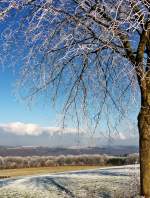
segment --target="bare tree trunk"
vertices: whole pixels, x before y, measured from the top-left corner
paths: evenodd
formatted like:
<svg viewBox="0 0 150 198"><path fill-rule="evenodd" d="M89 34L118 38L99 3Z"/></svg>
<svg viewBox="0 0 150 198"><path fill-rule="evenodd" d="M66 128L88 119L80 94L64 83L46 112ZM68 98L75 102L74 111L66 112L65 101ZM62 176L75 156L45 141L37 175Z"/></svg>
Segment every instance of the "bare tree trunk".
<svg viewBox="0 0 150 198"><path fill-rule="evenodd" d="M141 195L145 197L146 198L150 198L150 109L148 93L146 95L147 101L142 100L141 109L141 110L138 117L139 136L139 145L140 163L140 177Z"/></svg>

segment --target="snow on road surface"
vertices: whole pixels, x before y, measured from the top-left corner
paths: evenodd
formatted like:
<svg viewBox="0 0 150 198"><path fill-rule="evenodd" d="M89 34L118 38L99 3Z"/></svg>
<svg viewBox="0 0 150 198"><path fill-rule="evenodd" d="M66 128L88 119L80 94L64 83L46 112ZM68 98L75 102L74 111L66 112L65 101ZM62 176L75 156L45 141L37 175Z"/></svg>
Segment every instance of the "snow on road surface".
<svg viewBox="0 0 150 198"><path fill-rule="evenodd" d="M56 174L50 174L34 176L21 177L10 179L0 180L0 198L114 198L118 197L123 198L129 198L134 196L138 193L139 173L139 165L131 165L127 166L109 167L91 170L77 171L67 172Z"/></svg>

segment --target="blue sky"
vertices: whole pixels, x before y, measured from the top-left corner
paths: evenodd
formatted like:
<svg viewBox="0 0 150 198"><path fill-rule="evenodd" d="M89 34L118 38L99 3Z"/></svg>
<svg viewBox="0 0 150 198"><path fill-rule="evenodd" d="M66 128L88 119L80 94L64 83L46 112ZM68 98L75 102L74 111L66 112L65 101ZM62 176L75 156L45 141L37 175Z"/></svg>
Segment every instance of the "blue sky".
<svg viewBox="0 0 150 198"><path fill-rule="evenodd" d="M59 99L56 107L57 111L53 108L51 104L44 101L41 97L37 99L30 109L25 101L18 100L13 93L15 82L18 77L17 70L18 65L21 65L21 58L23 58L19 56L20 53L23 56L29 50L24 47L24 36L16 33L17 41L19 45L19 49L22 48L23 53L16 48L15 47L15 40L12 41L10 51L6 52L7 54L3 54L5 53L2 48L0 50L1 56L4 55L8 56L8 59L4 63L4 71L0 65L0 99L1 97L0 104L0 130L4 131L9 132L9 131L16 135L20 129L21 134L31 135L36 134L36 129L40 131L45 130L45 128L39 129L36 125L40 125L38 126L45 127L47 126L52 127L56 127L57 121L59 117L59 112L61 108L59 108L62 104L63 96ZM4 45L7 41L7 37L9 37L9 28L9 24L11 26L12 30L17 29L18 21L17 14L15 17L15 13L12 9L11 15L15 18L8 17L5 22L1 24L0 29L3 33L0 38L1 45ZM11 60L10 56L19 57L18 63L15 65L16 73L13 73L11 66ZM102 120L104 126L102 130L100 127L100 131L105 132L105 120ZM134 113L129 116L136 118L136 114L138 110L136 109ZM126 137L122 134L120 135L121 139L127 139L131 137ZM125 123L120 132L121 133L126 130ZM74 127L72 122L68 122L68 127ZM19 17L27 14L27 10L19 15ZM9 123L17 123L15 124L9 125ZM29 123L33 123L34 125L28 125ZM112 115L112 122L114 118ZM6 28L6 31L2 31ZM70 131L74 131L71 128ZM89 107L92 109L92 106ZM8 126L6 126L7 124L8 122ZM16 129L16 133L14 132ZM26 123L27 125L23 124ZM1 139L1 133L0 136ZM12 50L12 55L11 53ZM23 33L24 34L24 30Z"/></svg>
<svg viewBox="0 0 150 198"><path fill-rule="evenodd" d="M11 10L10 13L11 17L6 18L5 20L0 21L0 43L2 47L0 49L0 57L4 58L4 60L0 61L0 99L1 97L0 103L0 107L1 111L0 116L0 123L20 122L27 123L35 123L42 126L56 126L57 122L58 113L57 113L56 109L54 109L50 103L46 104L48 103L43 102L43 99L36 100L35 103L34 102L30 108L26 101L21 100L21 98L16 98L14 93L16 90L15 86L16 80L17 79L19 78L18 73L18 69L21 65L21 61L22 57L26 51L28 49L24 47L24 38L21 34L17 34L17 45L19 42L19 46L22 50L19 51L15 45L14 39L12 42L13 42L10 48L10 51L5 49L5 43L7 43L7 37L9 34L9 27L11 27L13 31L18 28L18 15L15 15L15 14L14 10ZM17 60L16 64L11 65L11 59L12 57ZM27 14L27 10L26 11L20 13L19 18L21 14L21 17ZM13 70L12 66L14 67L15 65L15 73ZM60 103L58 103L57 109L59 109Z"/></svg>
<svg viewBox="0 0 150 198"><path fill-rule="evenodd" d="M13 90L15 90L15 86L16 76L11 69L7 69L3 70L1 68L0 73L0 99L1 97L0 107L1 111L0 116L0 123L17 122L17 121L29 123L36 123L43 126L51 125L55 120L56 112L53 108L48 105L43 105L38 104L34 105L34 102L31 108L29 107L25 101L22 101L16 98L14 92L13 94Z"/></svg>
<svg viewBox="0 0 150 198"><path fill-rule="evenodd" d="M78 137L76 132L75 136L75 128L69 128L67 133L68 135L65 134L60 136L57 133L56 121L58 116L55 109L48 104L44 105L42 100L42 105L35 103L29 108L26 102L17 100L13 93L15 81L17 76L13 73L11 69L5 69L4 71L0 69L0 88L1 92L0 93L1 97L0 106L1 111L0 114L0 145L11 145L16 146L21 145L30 146L34 145L43 146L74 146L78 145L78 140L80 140L80 144L90 146L92 141L92 146L101 146L107 144L108 138L107 140L107 135L103 136L100 132L94 139L95 145L93 145L93 141L89 135L89 134L83 136L82 134ZM117 144L128 145L132 144L134 145L138 143L137 136L132 132L130 136L122 131L121 130L119 136L118 134L112 135L114 138L112 144ZM58 102L57 110L59 105Z"/></svg>

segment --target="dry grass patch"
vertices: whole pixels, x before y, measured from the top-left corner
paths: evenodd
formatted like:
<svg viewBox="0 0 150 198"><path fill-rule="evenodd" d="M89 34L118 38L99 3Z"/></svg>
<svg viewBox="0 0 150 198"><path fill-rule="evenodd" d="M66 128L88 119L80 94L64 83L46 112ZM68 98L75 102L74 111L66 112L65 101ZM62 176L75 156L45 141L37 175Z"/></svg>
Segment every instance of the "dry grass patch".
<svg viewBox="0 0 150 198"><path fill-rule="evenodd" d="M91 169L100 168L100 166L57 166L55 167L44 167L32 168L28 168L12 169L6 169L0 170L0 178L7 177L9 177L24 176L31 175L45 174L52 173L57 173L61 172L70 171L82 170Z"/></svg>

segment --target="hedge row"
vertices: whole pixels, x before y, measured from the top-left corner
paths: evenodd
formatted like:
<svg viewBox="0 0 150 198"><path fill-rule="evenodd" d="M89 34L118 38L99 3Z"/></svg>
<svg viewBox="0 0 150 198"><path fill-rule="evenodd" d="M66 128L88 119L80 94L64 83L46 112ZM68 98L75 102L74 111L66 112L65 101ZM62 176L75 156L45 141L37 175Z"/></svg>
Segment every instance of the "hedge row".
<svg viewBox="0 0 150 198"><path fill-rule="evenodd" d="M29 157L0 157L0 169L20 168L40 167L58 166L73 165L118 165L122 165L138 163L139 162L139 158L138 154L131 154L125 157L116 157L105 155L84 155L72 156L74 155L63 156L63 155L55 157L53 156L45 156L41 157L37 156Z"/></svg>

